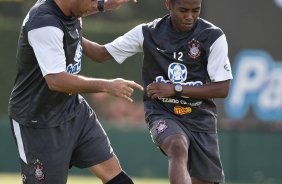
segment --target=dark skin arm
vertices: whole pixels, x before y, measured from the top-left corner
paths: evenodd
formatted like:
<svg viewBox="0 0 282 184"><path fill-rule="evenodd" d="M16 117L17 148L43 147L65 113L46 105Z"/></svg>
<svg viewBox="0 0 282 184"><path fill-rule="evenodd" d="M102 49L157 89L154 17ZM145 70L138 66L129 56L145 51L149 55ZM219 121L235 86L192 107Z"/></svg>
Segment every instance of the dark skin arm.
<svg viewBox="0 0 282 184"><path fill-rule="evenodd" d="M96 62L102 63L102 62L113 59L113 58L107 50L104 45L101 45L95 42L93 42L85 38L82 38L82 42L83 52L87 57Z"/></svg>
<svg viewBox="0 0 282 184"><path fill-rule="evenodd" d="M211 83L203 86L192 87L190 86L183 86L183 96L187 96L188 97L201 99L214 98L225 98L228 94L230 82L230 80L225 81ZM113 57L112 57L104 46L99 44L83 38L82 43L84 54L91 59L97 62L101 63L107 60L113 59ZM154 82L147 86L147 92L148 96L152 98L163 97L170 97L174 95L174 85L170 84L160 83L156 83Z"/></svg>
<svg viewBox="0 0 282 184"><path fill-rule="evenodd" d="M194 87L188 86L183 86L183 96L187 96L187 97L203 99L208 98L225 98L228 94L230 82L230 80L225 81L211 83L203 86ZM91 59L97 62L101 63L108 60L113 59L113 57L112 57L104 46L86 39L87 38L83 38L82 43L84 54ZM154 82L147 86L147 92L148 96L152 98L163 97L170 97L174 95L174 85L170 84L160 83L156 83Z"/></svg>
<svg viewBox="0 0 282 184"><path fill-rule="evenodd" d="M230 83L230 79L225 81L217 82L212 82L212 83L201 86L196 86L198 87L192 86L183 86L183 91L182 96L185 96L198 99L219 98L224 98L228 95ZM173 84L159 83L153 82L147 86L147 93L149 97L153 99L159 97L170 97L174 95L174 86Z"/></svg>
<svg viewBox="0 0 282 184"><path fill-rule="evenodd" d="M85 77L83 76L70 74L66 72L63 72L55 74L49 74L44 77L50 90L55 91L71 94L80 93L90 93L105 92L110 94L124 99L130 102L134 102L131 98L132 93L134 92L134 88L141 90L143 90L143 87L133 81L125 80L120 78L116 79L106 80L108 79L100 79Z"/></svg>

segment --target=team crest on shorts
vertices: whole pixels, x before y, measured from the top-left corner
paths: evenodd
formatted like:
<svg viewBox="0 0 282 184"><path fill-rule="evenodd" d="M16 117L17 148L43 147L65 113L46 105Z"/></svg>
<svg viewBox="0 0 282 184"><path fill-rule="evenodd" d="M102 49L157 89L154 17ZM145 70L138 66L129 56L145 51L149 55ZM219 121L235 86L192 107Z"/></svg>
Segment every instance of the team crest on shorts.
<svg viewBox="0 0 282 184"><path fill-rule="evenodd" d="M188 54L190 57L191 58L195 60L200 57L201 53L200 48L200 42L194 39L193 39L189 42L188 43L188 50L189 48Z"/></svg>
<svg viewBox="0 0 282 184"><path fill-rule="evenodd" d="M27 178L25 174L20 175L22 176L22 182L25 183L26 183L26 180Z"/></svg>
<svg viewBox="0 0 282 184"><path fill-rule="evenodd" d="M35 178L39 181L41 181L45 179L45 174L44 176L43 170L44 168L42 163L38 160L36 160L36 162L34 164L35 174Z"/></svg>
<svg viewBox="0 0 282 184"><path fill-rule="evenodd" d="M158 124L156 128L157 132L157 134L159 134L165 131L168 127L167 123L163 120L161 120Z"/></svg>

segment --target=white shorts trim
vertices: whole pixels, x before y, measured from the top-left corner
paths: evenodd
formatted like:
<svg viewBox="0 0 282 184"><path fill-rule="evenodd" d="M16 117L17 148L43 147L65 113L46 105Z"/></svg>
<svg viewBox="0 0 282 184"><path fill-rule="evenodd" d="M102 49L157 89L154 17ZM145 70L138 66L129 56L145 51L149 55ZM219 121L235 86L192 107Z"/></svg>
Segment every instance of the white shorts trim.
<svg viewBox="0 0 282 184"><path fill-rule="evenodd" d="M27 164L26 154L25 153L24 149L23 142L20 129L19 123L14 120L12 120L13 124L14 132L17 142L19 154L21 159Z"/></svg>

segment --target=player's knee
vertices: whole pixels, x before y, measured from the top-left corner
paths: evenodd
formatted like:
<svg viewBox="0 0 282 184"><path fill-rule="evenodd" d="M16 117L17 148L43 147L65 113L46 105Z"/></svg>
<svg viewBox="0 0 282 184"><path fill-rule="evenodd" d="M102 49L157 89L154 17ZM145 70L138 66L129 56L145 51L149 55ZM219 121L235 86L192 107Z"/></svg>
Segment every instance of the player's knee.
<svg viewBox="0 0 282 184"><path fill-rule="evenodd" d="M180 135L172 135L174 136L170 136L170 138L166 141L164 146L165 148L166 154L167 152L168 157L173 158L184 158L186 159L188 155L188 145L187 140L184 136Z"/></svg>

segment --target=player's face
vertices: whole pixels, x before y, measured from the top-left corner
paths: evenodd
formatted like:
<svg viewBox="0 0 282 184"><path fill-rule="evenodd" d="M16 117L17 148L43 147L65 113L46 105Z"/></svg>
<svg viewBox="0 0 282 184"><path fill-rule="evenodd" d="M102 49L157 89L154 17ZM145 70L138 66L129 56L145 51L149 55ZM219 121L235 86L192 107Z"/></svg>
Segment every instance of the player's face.
<svg viewBox="0 0 282 184"><path fill-rule="evenodd" d="M166 4L167 8L170 12L171 18L171 22L174 30L178 32L190 31L192 29L196 22L200 14L201 6L201 0L175 0L174 4L171 3L170 0L166 0Z"/></svg>

